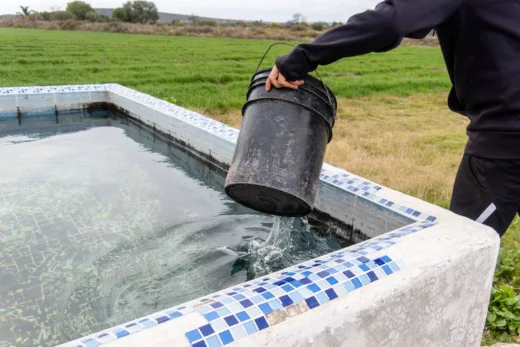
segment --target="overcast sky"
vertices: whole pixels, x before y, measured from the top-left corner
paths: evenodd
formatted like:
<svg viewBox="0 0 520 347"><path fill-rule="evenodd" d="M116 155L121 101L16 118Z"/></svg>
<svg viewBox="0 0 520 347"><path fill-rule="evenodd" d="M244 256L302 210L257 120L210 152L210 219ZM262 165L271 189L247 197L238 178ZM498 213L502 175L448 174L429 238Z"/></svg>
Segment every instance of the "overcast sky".
<svg viewBox="0 0 520 347"><path fill-rule="evenodd" d="M195 14L199 16L215 17L219 18L274 21L288 21L295 12L302 13L307 21L340 21L344 22L352 15L373 7L382 0L252 0L154 0L160 12L165 12L183 14ZM19 5L28 6L35 11L48 11L54 8L64 9L69 1L55 0L0 0L0 14L14 14L19 11ZM120 7L124 0L86 0L95 8L101 8Z"/></svg>

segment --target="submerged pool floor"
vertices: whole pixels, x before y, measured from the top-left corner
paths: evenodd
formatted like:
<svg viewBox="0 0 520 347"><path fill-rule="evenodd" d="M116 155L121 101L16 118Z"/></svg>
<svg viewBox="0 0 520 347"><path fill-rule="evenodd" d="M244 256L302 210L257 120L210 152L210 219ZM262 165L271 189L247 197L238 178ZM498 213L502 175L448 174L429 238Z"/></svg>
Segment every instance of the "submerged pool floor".
<svg viewBox="0 0 520 347"><path fill-rule="evenodd" d="M225 173L123 117L106 112L98 112L94 116L84 113L59 115L58 124L53 116L30 117L19 123L18 118L0 120L0 346L46 346L59 344L190 300L253 278L339 249L340 245L327 231L328 225L316 221L297 219L283 222L290 227L290 246L283 255L264 265L258 255L247 253L266 240L274 218L256 213L233 202L223 192Z"/></svg>

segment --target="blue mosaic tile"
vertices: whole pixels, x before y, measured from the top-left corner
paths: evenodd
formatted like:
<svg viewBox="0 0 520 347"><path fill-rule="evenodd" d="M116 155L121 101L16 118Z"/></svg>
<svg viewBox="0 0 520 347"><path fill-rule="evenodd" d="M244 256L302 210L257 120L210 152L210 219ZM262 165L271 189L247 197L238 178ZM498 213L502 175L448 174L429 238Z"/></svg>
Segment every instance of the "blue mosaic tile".
<svg viewBox="0 0 520 347"><path fill-rule="evenodd" d="M390 264L390 268L391 268L393 272L399 271L400 269L398 265L394 263L392 263Z"/></svg>
<svg viewBox="0 0 520 347"><path fill-rule="evenodd" d="M265 315L267 315L273 311L273 310L269 305L268 303L262 303L264 304L260 304L259 307Z"/></svg>
<svg viewBox="0 0 520 347"><path fill-rule="evenodd" d="M229 315L231 312L225 307L223 307L221 308L216 311L215 312L220 316L218 317L223 317Z"/></svg>
<svg viewBox="0 0 520 347"><path fill-rule="evenodd" d="M160 324L164 323L165 322L170 320L170 318L165 316L161 316L161 317L156 318L156 321Z"/></svg>
<svg viewBox="0 0 520 347"><path fill-rule="evenodd" d="M344 275L349 278L354 278L355 276L355 274L351 271L349 270L347 270L343 272Z"/></svg>
<svg viewBox="0 0 520 347"><path fill-rule="evenodd" d="M208 347L221 347L222 345L219 338L215 335L210 337L206 340L206 345L207 343Z"/></svg>
<svg viewBox="0 0 520 347"><path fill-rule="evenodd" d="M324 292L321 292L317 294L316 293L316 297L319 303L322 305L329 301L328 297L327 296Z"/></svg>
<svg viewBox="0 0 520 347"><path fill-rule="evenodd" d="M269 300L275 297L274 296L273 294L269 292L264 292L266 293L262 293L261 295L264 299Z"/></svg>
<svg viewBox="0 0 520 347"><path fill-rule="evenodd" d="M212 308L213 307L215 309L225 306L223 304L219 302L215 302L215 303L210 304Z"/></svg>
<svg viewBox="0 0 520 347"><path fill-rule="evenodd" d="M199 328L199 330L202 334L204 336L208 336L215 333L215 332L211 326L212 325L208 325L210 324L203 326Z"/></svg>
<svg viewBox="0 0 520 347"><path fill-rule="evenodd" d="M330 278L329 276L326 280L330 285L334 285L339 283L332 275Z"/></svg>
<svg viewBox="0 0 520 347"><path fill-rule="evenodd" d="M285 295L285 296L280 297L280 301L281 301L283 306L285 307L289 306L293 304L293 302L289 296Z"/></svg>
<svg viewBox="0 0 520 347"><path fill-rule="evenodd" d="M206 343L204 341L200 341L200 342L195 343L191 346L194 347L207 347Z"/></svg>
<svg viewBox="0 0 520 347"><path fill-rule="evenodd" d="M127 331L125 330L120 330L114 333L118 339L122 338L131 334Z"/></svg>
<svg viewBox="0 0 520 347"><path fill-rule="evenodd" d="M307 277L304 278L299 281L299 282L304 285L311 283L313 282Z"/></svg>
<svg viewBox="0 0 520 347"><path fill-rule="evenodd" d="M247 300L244 300L240 302L244 308L247 308L253 306L253 304L250 300L246 299Z"/></svg>
<svg viewBox="0 0 520 347"><path fill-rule="evenodd" d="M283 307L282 303L277 299L275 299L273 300L268 302L270 306L274 311L282 309Z"/></svg>
<svg viewBox="0 0 520 347"><path fill-rule="evenodd" d="M333 300L337 298L338 298L338 296L336 292L331 288L332 289L327 289L325 292L326 295L328 296L329 300Z"/></svg>
<svg viewBox="0 0 520 347"><path fill-rule="evenodd" d="M367 275L363 275L360 277L359 278L363 286L364 286L371 282L370 281Z"/></svg>
<svg viewBox="0 0 520 347"><path fill-rule="evenodd" d="M352 282L348 281L350 282L345 282L343 285L345 289L346 289L348 293L352 292L356 289L352 283Z"/></svg>
<svg viewBox="0 0 520 347"><path fill-rule="evenodd" d="M201 339L202 339L202 335L200 334L198 330L193 330L186 333L185 334L185 335L190 343L192 343Z"/></svg>
<svg viewBox="0 0 520 347"><path fill-rule="evenodd" d="M236 315L238 319L242 322L246 321L250 319L249 315L244 311L237 313Z"/></svg>
<svg viewBox="0 0 520 347"><path fill-rule="evenodd" d="M224 345L230 344L230 343L234 342L234 340L230 331L225 331L219 334L220 339Z"/></svg>
<svg viewBox="0 0 520 347"><path fill-rule="evenodd" d="M244 328L245 328L247 334L250 335L251 335L257 332L259 330L253 321L249 321L244 324Z"/></svg>
<svg viewBox="0 0 520 347"><path fill-rule="evenodd" d="M362 283L361 282L358 278L354 278L351 282L355 289L358 289L362 287Z"/></svg>
<svg viewBox="0 0 520 347"><path fill-rule="evenodd" d="M289 294L290 299L294 302L292 303L297 303L303 300L303 296L298 292L294 292L294 293Z"/></svg>
<svg viewBox="0 0 520 347"><path fill-rule="evenodd" d="M182 316L183 314L177 311L173 312L168 313L168 316L172 319L174 319Z"/></svg>
<svg viewBox="0 0 520 347"><path fill-rule="evenodd" d="M89 339L83 342L83 343L85 347L96 347L101 345L98 341L91 339Z"/></svg>
<svg viewBox="0 0 520 347"><path fill-rule="evenodd" d="M392 274L393 272L389 266L388 265L384 265L386 266L383 266L383 271L388 275Z"/></svg>
<svg viewBox="0 0 520 347"><path fill-rule="evenodd" d="M232 316L227 316L229 317L225 317L224 319L228 326L230 326L230 327L235 325L239 323L236 317Z"/></svg>
<svg viewBox="0 0 520 347"><path fill-rule="evenodd" d="M314 284L310 284L312 285L307 286L307 290L308 289L313 292L316 293L320 291L321 289L318 285Z"/></svg>
<svg viewBox="0 0 520 347"><path fill-rule="evenodd" d="M264 317L262 317L255 319L255 321L256 325L260 331L265 329L269 327L269 325L267 321Z"/></svg>
<svg viewBox="0 0 520 347"><path fill-rule="evenodd" d="M320 305L317 299L313 296L313 297L308 298L305 300L307 304L310 309L313 309L319 306Z"/></svg>
<svg viewBox="0 0 520 347"><path fill-rule="evenodd" d="M374 282L378 280L378 279L377 275L373 272L371 272L367 273L367 274L371 282Z"/></svg>
<svg viewBox="0 0 520 347"><path fill-rule="evenodd" d="M219 316L216 312L211 312L204 315L204 316L208 321L212 321L220 317Z"/></svg>

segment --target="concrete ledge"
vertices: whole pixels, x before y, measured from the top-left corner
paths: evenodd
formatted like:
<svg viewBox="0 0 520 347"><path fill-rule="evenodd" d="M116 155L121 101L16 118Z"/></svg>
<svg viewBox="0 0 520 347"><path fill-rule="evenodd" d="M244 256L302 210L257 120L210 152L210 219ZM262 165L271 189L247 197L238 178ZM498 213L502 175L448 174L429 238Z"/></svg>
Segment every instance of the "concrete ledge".
<svg viewBox="0 0 520 347"><path fill-rule="evenodd" d="M230 344L238 346L421 346L480 346L499 246L499 236L491 229L433 205L382 186L325 163L321 175L317 209L340 221L368 239L356 245L218 293L213 293L193 301L72 341L64 346L96 346L103 344L118 346L218 346ZM230 163L238 134L238 130L180 107L119 85L104 85L20 88L0 89L0 117L15 114L20 107L30 110L44 110L56 104L65 109L96 102L105 102L145 125L187 145L199 154L212 159L224 167Z"/></svg>

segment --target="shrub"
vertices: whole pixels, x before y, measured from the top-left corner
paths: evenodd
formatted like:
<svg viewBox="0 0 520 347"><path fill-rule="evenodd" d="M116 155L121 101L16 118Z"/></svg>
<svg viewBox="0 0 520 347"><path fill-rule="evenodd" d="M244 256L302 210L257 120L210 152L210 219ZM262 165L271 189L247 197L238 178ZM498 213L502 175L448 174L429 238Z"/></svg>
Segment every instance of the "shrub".
<svg viewBox="0 0 520 347"><path fill-rule="evenodd" d="M52 19L52 13L45 11L46 12L41 12L40 15L41 19L45 21L51 21Z"/></svg>
<svg viewBox="0 0 520 347"><path fill-rule="evenodd" d="M520 296L516 292L520 286L520 252L516 251L510 251L499 261L495 275L495 282L491 293L491 297L487 319L487 328L489 333L495 338L500 339L503 334L520 336Z"/></svg>
<svg viewBox="0 0 520 347"><path fill-rule="evenodd" d="M90 4L87 3L82 1L73 1L69 3L68 2L66 10L71 13L75 15L77 19L82 20L88 20L87 16L93 17L91 16L93 15L88 15L93 12L95 14L94 10L93 9Z"/></svg>
<svg viewBox="0 0 520 347"><path fill-rule="evenodd" d="M293 31L306 31L307 29L307 27L301 24L296 24L298 25L293 25L289 28Z"/></svg>
<svg viewBox="0 0 520 347"><path fill-rule="evenodd" d="M320 31L324 30L324 29L327 25L325 23L317 22L318 23L314 23L311 25L312 29L317 30L315 31Z"/></svg>
<svg viewBox="0 0 520 347"><path fill-rule="evenodd" d="M215 27L217 26L217 22L214 20L202 20L198 22L198 25L205 26Z"/></svg>
<svg viewBox="0 0 520 347"><path fill-rule="evenodd" d="M98 17L96 13L92 11L92 12L87 13L85 17L85 19L91 22L95 22L98 21Z"/></svg>
<svg viewBox="0 0 520 347"><path fill-rule="evenodd" d="M74 20L76 19L75 15L67 11L57 11L52 13L52 20L57 20L61 21Z"/></svg>
<svg viewBox="0 0 520 347"><path fill-rule="evenodd" d="M80 24L81 23L75 20L67 20L60 23L60 28L63 30L75 30Z"/></svg>

